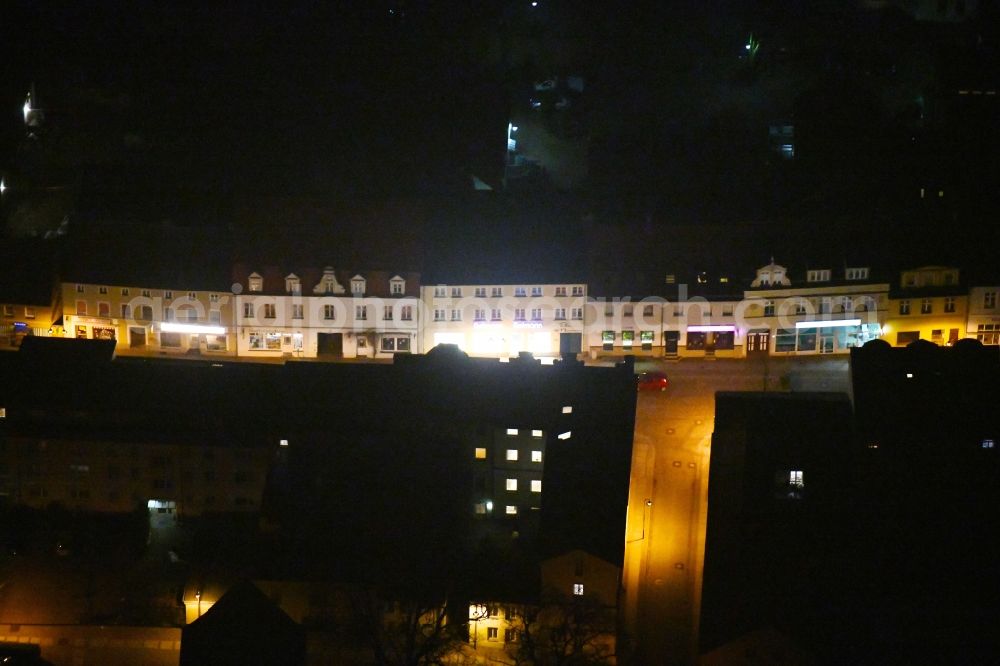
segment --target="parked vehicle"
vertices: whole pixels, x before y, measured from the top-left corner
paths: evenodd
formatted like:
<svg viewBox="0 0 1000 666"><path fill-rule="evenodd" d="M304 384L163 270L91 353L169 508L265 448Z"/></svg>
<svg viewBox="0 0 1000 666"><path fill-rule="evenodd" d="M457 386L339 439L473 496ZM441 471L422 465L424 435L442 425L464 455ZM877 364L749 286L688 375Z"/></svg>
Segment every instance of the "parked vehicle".
<svg viewBox="0 0 1000 666"><path fill-rule="evenodd" d="M664 391L669 387L669 382L666 374L658 371L645 371L636 376L637 390L642 391L653 390Z"/></svg>

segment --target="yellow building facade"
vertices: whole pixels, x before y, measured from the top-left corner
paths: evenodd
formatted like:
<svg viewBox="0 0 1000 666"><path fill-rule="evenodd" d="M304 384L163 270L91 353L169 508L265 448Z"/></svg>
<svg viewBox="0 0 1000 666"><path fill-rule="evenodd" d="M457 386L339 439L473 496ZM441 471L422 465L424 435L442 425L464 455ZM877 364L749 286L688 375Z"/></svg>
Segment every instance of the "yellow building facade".
<svg viewBox="0 0 1000 666"><path fill-rule="evenodd" d="M233 294L219 291L166 289L130 286L64 282L60 286L57 318L61 315L63 335L68 338L117 340L116 353L130 355L201 354L235 356Z"/></svg>
<svg viewBox="0 0 1000 666"><path fill-rule="evenodd" d="M966 337L969 312L969 293L967 288L961 284L959 268L943 266L926 266L902 271L899 282L890 290L888 311L883 328L883 338L895 346L905 346L918 340L923 340L944 346L949 346Z"/></svg>

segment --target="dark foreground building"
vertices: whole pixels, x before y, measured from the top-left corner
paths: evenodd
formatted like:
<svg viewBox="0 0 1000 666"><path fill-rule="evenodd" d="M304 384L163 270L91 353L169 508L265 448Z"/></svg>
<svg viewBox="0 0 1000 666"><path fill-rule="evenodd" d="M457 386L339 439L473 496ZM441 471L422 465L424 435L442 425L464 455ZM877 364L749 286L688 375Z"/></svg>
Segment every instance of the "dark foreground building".
<svg viewBox="0 0 1000 666"><path fill-rule="evenodd" d="M968 340L949 348L921 342L899 350L877 341L852 352L853 413L846 396L798 394L719 394L712 452L701 641L702 653L731 654L733 646L748 645L760 653L794 655L820 663L984 663L992 661L1000 648L992 625L1000 612L1000 573L991 543L1000 526L1000 464L996 451L1000 414L995 405L995 387L1000 379L1000 361L996 350Z"/></svg>
<svg viewBox="0 0 1000 666"><path fill-rule="evenodd" d="M361 602L372 609L413 609L422 615L447 606L449 635L468 624L470 602L530 605L540 600L543 564L568 553L582 553L621 571L636 397L631 363L591 368L570 360L544 366L528 355L508 362L470 358L456 349L440 348L424 356L397 356L393 364L232 363L198 360L115 359L96 341L57 340L0 357L0 404L3 408L0 486L3 504L43 512L54 506L82 514L146 511L177 517L166 525L195 526L192 552L181 552L199 589L226 589L234 577L266 581L287 600L296 596L295 609L277 604L312 631L366 645L364 617L355 617ZM604 587L575 580L571 569L564 594L602 595L601 603L614 607L621 580ZM218 527L247 524L249 516L260 526L240 536L221 538ZM195 617L203 616L220 595L197 598ZM344 594L320 593L333 585ZM204 554L197 544L212 544Z"/></svg>
<svg viewBox="0 0 1000 666"><path fill-rule="evenodd" d="M817 581L817 569L831 536L836 533L843 508L847 460L852 433L850 404L845 395L828 393L718 393L710 466L709 501L700 641L704 653L763 627L794 635L800 623L809 623L808 611Z"/></svg>

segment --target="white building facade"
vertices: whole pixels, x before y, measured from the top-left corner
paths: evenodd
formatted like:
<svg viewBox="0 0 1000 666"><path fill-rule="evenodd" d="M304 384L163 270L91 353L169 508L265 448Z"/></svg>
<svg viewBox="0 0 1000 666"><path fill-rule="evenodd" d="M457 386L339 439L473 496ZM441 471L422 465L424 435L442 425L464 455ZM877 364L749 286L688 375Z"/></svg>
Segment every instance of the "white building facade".
<svg viewBox="0 0 1000 666"><path fill-rule="evenodd" d="M582 351L587 287L582 283L561 284L491 284L437 285L421 287L424 353L439 344L453 344L472 356L503 358L516 356L521 352L529 352L540 358L555 358L564 353L578 353Z"/></svg>
<svg viewBox="0 0 1000 666"><path fill-rule="evenodd" d="M239 291L235 298L235 320L238 356L251 358L317 358L324 359L391 358L398 353L412 353L419 350L419 278L414 274L390 274L382 272L339 272L328 266L321 271L307 270L297 272L272 269L248 272L236 283Z"/></svg>
<svg viewBox="0 0 1000 666"><path fill-rule="evenodd" d="M1000 286L983 286L971 288L969 298L967 328L967 337L977 339L985 345L1000 345Z"/></svg>

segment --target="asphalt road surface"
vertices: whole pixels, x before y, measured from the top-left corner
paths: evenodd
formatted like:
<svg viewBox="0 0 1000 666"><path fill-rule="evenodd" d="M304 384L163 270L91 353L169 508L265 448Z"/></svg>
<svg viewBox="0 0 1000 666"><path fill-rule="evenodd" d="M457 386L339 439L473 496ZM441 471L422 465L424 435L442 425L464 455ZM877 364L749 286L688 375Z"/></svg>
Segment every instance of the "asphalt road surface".
<svg viewBox="0 0 1000 666"><path fill-rule="evenodd" d="M797 359L739 359L663 361L638 361L637 371L655 369L667 372L671 386L664 392L642 391L638 396L626 536L625 564L623 574L625 589L624 620L634 645L636 664L693 664L697 662L697 636L707 516L707 496L711 438L714 427L715 392L720 391L831 391L849 393L849 364L846 358L812 357Z"/></svg>

